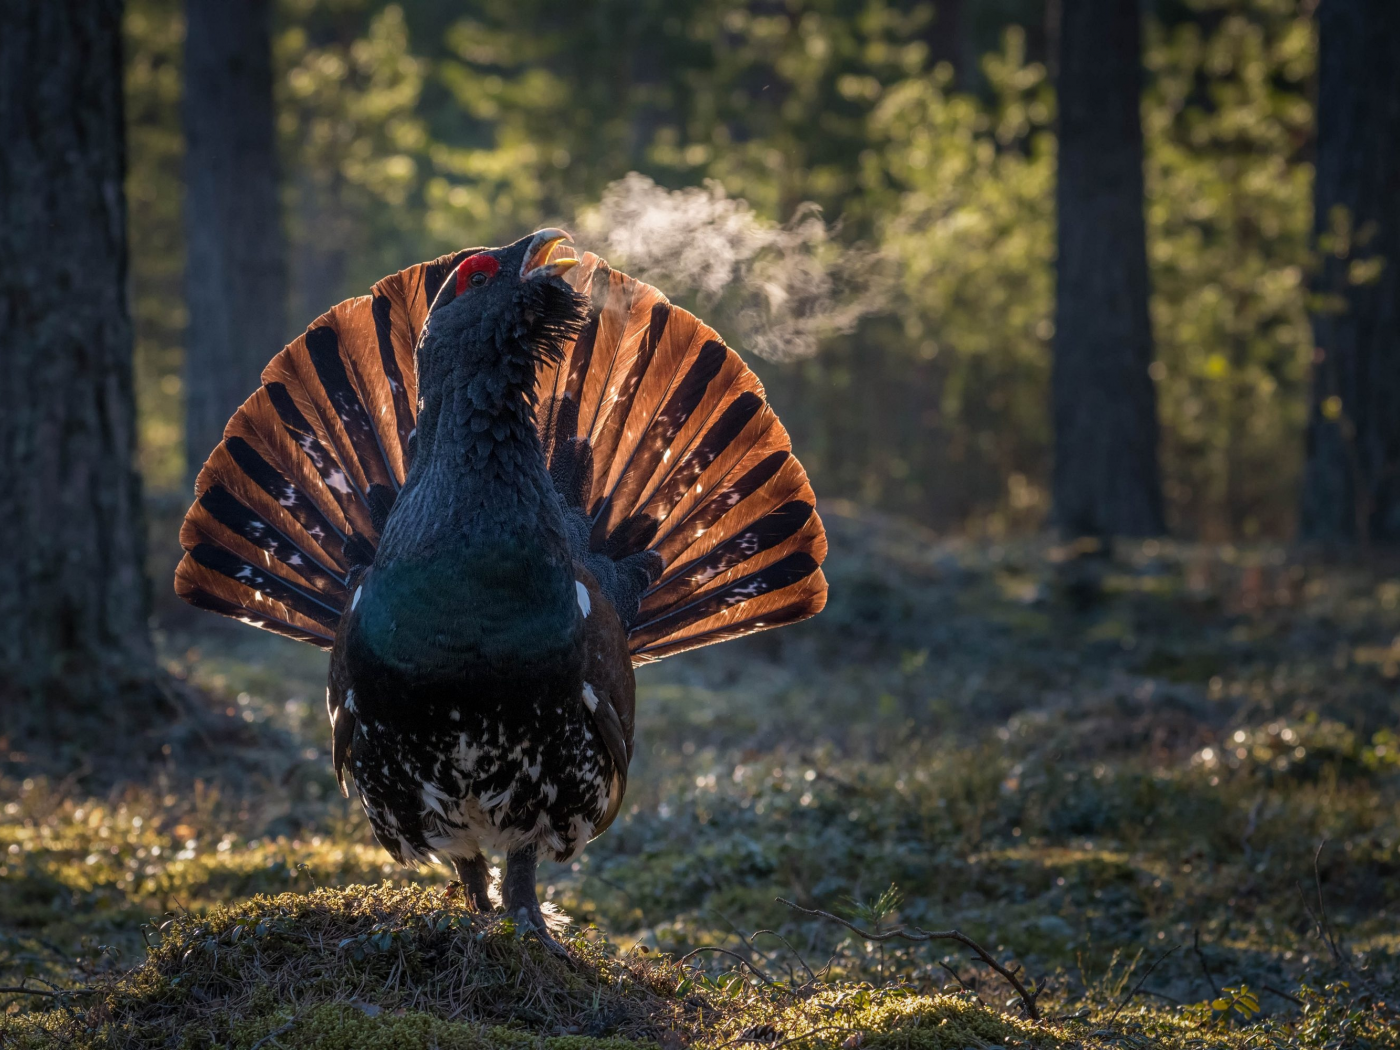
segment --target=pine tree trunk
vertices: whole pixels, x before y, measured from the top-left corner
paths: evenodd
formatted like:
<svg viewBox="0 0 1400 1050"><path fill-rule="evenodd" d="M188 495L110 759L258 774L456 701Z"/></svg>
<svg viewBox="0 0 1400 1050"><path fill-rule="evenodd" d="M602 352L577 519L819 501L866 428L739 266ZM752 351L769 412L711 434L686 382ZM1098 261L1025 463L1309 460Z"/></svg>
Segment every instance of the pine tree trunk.
<svg viewBox="0 0 1400 1050"><path fill-rule="evenodd" d="M131 325L128 306L121 45L121 0L14 0L6 5L0 40L0 277L0 331L3 335L5 380L0 386L0 548L6 553L0 599L0 737L37 726L66 724L88 712L98 715L112 734L151 717L155 663L148 633L141 484L133 465L135 439Z"/></svg>
<svg viewBox="0 0 1400 1050"><path fill-rule="evenodd" d="M344 186L339 172L334 170L319 174L303 169L297 173L294 212L296 219L296 234L292 239L292 298L296 317L308 322L322 314L341 299L354 236L354 222L342 195Z"/></svg>
<svg viewBox="0 0 1400 1050"><path fill-rule="evenodd" d="M954 69L956 74L964 79L976 76L975 56L969 54L968 44L969 40L965 24L964 0L937 0L932 9L931 18L926 24L921 35L928 48L927 61L930 67L942 62L948 62Z"/></svg>
<svg viewBox="0 0 1400 1050"><path fill-rule="evenodd" d="M1057 203L1058 250L1055 335L1053 342L1052 392L1054 427L1053 522L1069 535L1149 535L1164 532L1154 383L1148 374L1152 356L1143 202L1143 148L1140 111L1142 85L1139 12L1136 0L1063 0L1060 15L1057 86L1059 114Z"/></svg>
<svg viewBox="0 0 1400 1050"><path fill-rule="evenodd" d="M286 336L286 252L280 217L272 88L270 0L187 0L184 111L187 191L185 205L187 248L186 295L189 311L185 374L187 470L191 481L219 440L230 416L257 387L261 370L282 346Z"/></svg>
<svg viewBox="0 0 1400 1050"><path fill-rule="evenodd" d="M1299 530L1304 539L1332 544L1400 544L1400 5L1391 0L1322 0L1317 13L1320 37L1315 219L1322 265L1315 287L1322 305L1313 318L1315 346L1312 405Z"/></svg>

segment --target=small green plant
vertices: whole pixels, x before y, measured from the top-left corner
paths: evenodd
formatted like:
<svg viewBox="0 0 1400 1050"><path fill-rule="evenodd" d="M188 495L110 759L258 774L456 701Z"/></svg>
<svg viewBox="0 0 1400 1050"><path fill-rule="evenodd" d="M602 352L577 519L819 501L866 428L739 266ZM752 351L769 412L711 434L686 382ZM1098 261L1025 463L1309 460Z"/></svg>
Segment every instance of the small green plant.
<svg viewBox="0 0 1400 1050"><path fill-rule="evenodd" d="M846 897L847 913L851 918L872 928L872 932L879 934L886 932L888 921L897 914L904 897L895 884L891 883L889 887L874 897L862 901ZM886 941L879 941L872 947L876 958L876 979L881 982L885 980L891 957L890 947ZM871 953L871 946L866 946L867 953ZM900 955L909 954L906 948Z"/></svg>
<svg viewBox="0 0 1400 1050"><path fill-rule="evenodd" d="M1247 1021L1259 1014L1261 1009L1258 997L1247 985L1242 984L1237 987L1223 987L1221 996L1210 1001L1212 1010L1223 1019L1238 1014L1242 1019Z"/></svg>
<svg viewBox="0 0 1400 1050"><path fill-rule="evenodd" d="M862 901L850 897L846 898L848 916L854 920L873 927L875 933L885 932L887 921L897 914L904 898L900 890L893 884L876 896Z"/></svg>

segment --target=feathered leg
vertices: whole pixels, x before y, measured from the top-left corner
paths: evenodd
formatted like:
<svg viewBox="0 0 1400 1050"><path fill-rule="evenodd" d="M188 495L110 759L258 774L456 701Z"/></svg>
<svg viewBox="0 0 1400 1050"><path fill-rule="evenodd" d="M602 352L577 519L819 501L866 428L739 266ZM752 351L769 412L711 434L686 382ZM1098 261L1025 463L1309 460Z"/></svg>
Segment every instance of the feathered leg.
<svg viewBox="0 0 1400 1050"><path fill-rule="evenodd" d="M479 853L475 858L468 860L457 858L454 864L468 902L472 909L481 914L489 913L492 909L488 891L489 887L489 874L486 859Z"/></svg>
<svg viewBox="0 0 1400 1050"><path fill-rule="evenodd" d="M532 844L508 854L502 889L505 914L532 927L535 934L547 949L557 954L567 956L567 952L549 933L537 896L536 881L537 848Z"/></svg>

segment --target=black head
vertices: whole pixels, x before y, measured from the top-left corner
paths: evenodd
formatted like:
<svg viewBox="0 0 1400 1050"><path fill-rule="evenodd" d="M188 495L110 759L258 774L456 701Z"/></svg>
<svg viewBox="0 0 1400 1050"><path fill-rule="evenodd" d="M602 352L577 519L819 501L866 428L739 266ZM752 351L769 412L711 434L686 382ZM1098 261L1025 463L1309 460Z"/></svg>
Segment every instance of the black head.
<svg viewBox="0 0 1400 1050"><path fill-rule="evenodd" d="M419 382L440 380L464 366L469 373L484 369L512 373L506 377L512 384L529 382L538 365L559 359L584 322L587 299L564 283L562 276L579 261L566 232L553 228L541 230L506 247L476 252L465 257L443 284L431 308L418 353Z"/></svg>
<svg viewBox="0 0 1400 1050"><path fill-rule="evenodd" d="M373 563L362 579L363 599L347 622L356 633L346 644L347 653L361 647L389 665L429 677L445 675L459 682L470 653L529 652L528 664L556 659L556 651L574 653L582 626L561 506L549 474L535 418L535 383L540 365L560 357L585 324L587 300L561 278L578 260L563 231L547 228L504 248L473 252L462 259L436 295L417 352L419 407L408 474L387 515ZM504 658L480 656L482 668L504 666Z"/></svg>
<svg viewBox="0 0 1400 1050"><path fill-rule="evenodd" d="M417 350L419 409L413 457L415 467L436 455L479 468L502 443L535 441L535 378L540 365L559 359L586 322L588 298L573 290L561 277L579 261L563 230L545 229L506 247L475 252L463 258L444 282L434 301ZM504 453L496 458L506 463L512 455Z"/></svg>

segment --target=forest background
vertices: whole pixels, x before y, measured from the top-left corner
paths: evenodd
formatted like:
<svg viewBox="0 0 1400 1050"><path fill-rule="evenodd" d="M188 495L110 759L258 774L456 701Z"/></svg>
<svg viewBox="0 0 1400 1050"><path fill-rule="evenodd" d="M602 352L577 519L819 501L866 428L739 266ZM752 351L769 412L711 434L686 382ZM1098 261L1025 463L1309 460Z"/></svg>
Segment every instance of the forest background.
<svg viewBox="0 0 1400 1050"><path fill-rule="evenodd" d="M519 1046L621 1050L597 1035L719 1050L740 1042L852 1047L1396 1047L1400 954L1400 572L1400 152L1400 7L1391 0L428 0L18 0L0 41L0 310L9 381L0 388L0 542L12 571L0 604L0 1045ZM573 917L576 971L538 970L509 920L465 916L444 893L445 872L391 865L330 770L323 653L183 606L169 587L194 474L272 353L330 306L402 267L468 246L506 243L554 223L713 323L760 374L817 491L830 542L831 604L812 621L688 654L639 671L638 738L625 812L577 863L545 868L543 894ZM862 929L956 926L991 951L973 958L962 941L884 941L803 908L831 908Z"/></svg>
<svg viewBox="0 0 1400 1050"><path fill-rule="evenodd" d="M632 170L672 189L714 183L772 223L791 223L811 201L833 227L834 244L869 248L837 263L880 271L881 302L800 360L754 360L821 493L909 515L940 531L990 536L1024 533L1044 525L1050 505L1051 437L1049 387L1054 308L1056 117L1045 3L1033 0L938 4L843 0L780 4L606 1L569 7L533 2L379 4L362 0L287 0L276 11L274 86L290 282L287 339L326 308L395 269L466 245L502 243L550 222L570 222ZM1309 401L1316 33L1309 4L1290 0L1171 0L1145 21L1142 111L1146 221L1165 516L1174 535L1205 540L1283 538L1294 535ZM131 0L126 18L131 221L142 470L150 493L182 509L187 496L181 364L185 330L181 107L182 7L176 0Z"/></svg>

